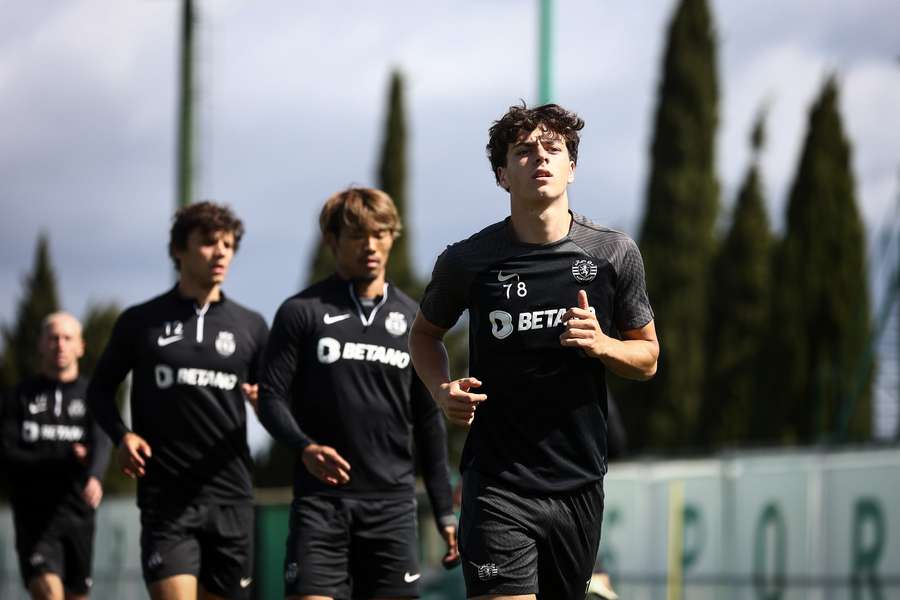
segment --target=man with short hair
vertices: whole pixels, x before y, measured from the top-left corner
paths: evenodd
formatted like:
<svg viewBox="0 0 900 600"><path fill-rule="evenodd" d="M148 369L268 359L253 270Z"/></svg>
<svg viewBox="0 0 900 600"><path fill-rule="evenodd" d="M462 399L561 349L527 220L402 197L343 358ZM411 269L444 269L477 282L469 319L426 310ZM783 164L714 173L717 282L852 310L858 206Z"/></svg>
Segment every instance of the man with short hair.
<svg viewBox="0 0 900 600"><path fill-rule="evenodd" d="M462 456L463 492L459 546L469 598L584 599L599 541L603 501L602 479L606 471L606 370L631 379L646 380L655 374L659 348L644 281L643 264L636 244L624 234L596 224L569 210L568 185L574 180L581 118L554 104L530 108L515 105L491 127L487 150L496 182L510 194L510 217L450 247L438 259L409 339L415 369L451 422L471 426ZM465 310L469 310L470 376L451 381L443 336Z"/></svg>
<svg viewBox="0 0 900 600"><path fill-rule="evenodd" d="M379 190L353 187L330 197L320 213L320 227L325 241L335 257L336 273L283 302L275 318L260 381L260 420L276 440L297 451L289 533L285 563L286 596L291 599L318 600L325 598L402 598L418 596L419 577L413 445L424 472L425 483L439 531L449 546L444 566L456 563L456 519L452 510L445 428L440 413L412 369L408 352L408 325L415 315L416 303L384 279L390 251L402 225L391 197Z"/></svg>
<svg viewBox="0 0 900 600"><path fill-rule="evenodd" d="M253 501L250 452L247 444L245 397L255 402L257 373L267 335L265 319L227 297L221 288L244 231L242 223L228 207L201 201L178 210L170 232L169 253L179 274L178 283L167 293L125 311L118 320L89 388L88 396L99 422L115 443L124 473L138 479L138 504L141 510L141 559L145 581L153 600L193 599L199 594L204 599L245 597L249 594L253 567ZM130 370L133 376L131 398L132 430L125 427L115 403L115 391Z"/></svg>
<svg viewBox="0 0 900 600"><path fill-rule="evenodd" d="M40 358L40 374L21 383L0 410L2 429L0 455L10 475L17 551L22 579L34 600L82 600L88 597L92 583L91 574L95 513L103 494L101 481L105 473L111 447L108 439L94 422L86 403L87 382L79 376L79 361L85 350L80 322L67 312L54 312L43 319L38 346Z"/></svg>

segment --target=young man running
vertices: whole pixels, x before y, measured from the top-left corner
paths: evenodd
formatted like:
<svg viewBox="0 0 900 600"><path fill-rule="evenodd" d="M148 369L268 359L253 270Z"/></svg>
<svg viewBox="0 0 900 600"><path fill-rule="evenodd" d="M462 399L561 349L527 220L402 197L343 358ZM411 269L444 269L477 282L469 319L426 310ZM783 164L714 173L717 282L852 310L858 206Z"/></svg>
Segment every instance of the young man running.
<svg viewBox="0 0 900 600"><path fill-rule="evenodd" d="M437 526L448 545L445 566L456 560L456 520L452 510L444 424L439 411L413 371L408 352L408 325L416 315L416 303L384 279L392 243L402 227L391 197L376 189L352 188L329 197L320 214L321 232L335 259L336 273L285 301L275 317L260 382L260 420L276 440L296 450L294 492L285 566L286 596L292 599L418 597L419 578L413 444L422 467Z"/></svg>
<svg viewBox="0 0 900 600"><path fill-rule="evenodd" d="M57 311L44 318L39 342L40 374L21 383L2 408L2 431L0 457L10 475L17 552L23 581L33 600L86 600L90 591L95 512L102 498L102 481L108 463L111 444L92 418L86 403L86 380L80 377L78 361L85 353L80 322L67 313Z"/></svg>
<svg viewBox="0 0 900 600"><path fill-rule="evenodd" d="M253 506L250 455L246 439L245 396L255 403L257 371L268 332L263 317L226 297L221 288L243 233L243 224L228 208L204 201L178 210L171 229L169 252L180 275L177 285L167 293L124 311L116 326L89 388L88 397L100 423L117 446L124 473L138 479L138 504L141 510L141 544L143 574L153 600L196 599L199 583L201 598L241 598L249 594L252 577ZM130 370L133 375L131 402L133 429L126 429L115 403L115 390Z"/></svg>
<svg viewBox="0 0 900 600"><path fill-rule="evenodd" d="M479 598L542 598L550 600L584 598L599 541L603 501L602 479L606 471L606 369L630 379L646 379L654 375L659 351L650 306L646 294L642 261L636 244L623 234L598 225L569 210L567 188L574 178L582 119L554 104L533 108L513 107L491 127L487 151L497 183L510 193L510 217L448 248L438 259L409 339L415 368L450 421L471 426L461 460L463 495L459 544L468 595ZM469 311L471 376L451 381L443 336L465 310Z"/></svg>

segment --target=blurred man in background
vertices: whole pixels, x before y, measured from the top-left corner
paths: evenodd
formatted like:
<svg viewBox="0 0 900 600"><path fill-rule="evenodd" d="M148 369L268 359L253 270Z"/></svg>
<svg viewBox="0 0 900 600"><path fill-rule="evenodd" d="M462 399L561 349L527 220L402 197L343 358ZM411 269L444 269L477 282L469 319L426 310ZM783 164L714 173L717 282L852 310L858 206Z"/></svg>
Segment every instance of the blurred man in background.
<svg viewBox="0 0 900 600"><path fill-rule="evenodd" d="M70 313L58 312L45 316L39 341L40 374L21 383L0 408L2 435L0 439L0 457L10 475L17 551L22 578L32 598L45 600L86 599L90 591L95 512L103 496L102 480L105 473L111 447L108 439L92 419L86 400L87 382L79 376L78 361L84 353L81 325Z"/></svg>
<svg viewBox="0 0 900 600"><path fill-rule="evenodd" d="M138 504L141 510L141 558L145 581L154 600L196 599L199 584L202 599L248 597L253 567L253 501L250 452L247 444L245 396L255 403L257 370L268 332L263 317L226 297L221 288L244 231L242 223L229 208L208 202L187 205L176 213L170 234L169 253L179 273L178 283L167 293L125 311L118 320L87 393L99 423L115 442L124 474L138 478ZM117 388L130 370L133 374L131 401L133 430L127 429L114 402Z"/></svg>
<svg viewBox="0 0 900 600"><path fill-rule="evenodd" d="M487 151L497 184L510 193L510 217L450 247L438 258L409 339L415 368L450 421L470 428L461 460L463 483L459 548L469 597L584 599L598 548L603 506L602 480L606 471L606 369L629 379L646 379L655 374L658 350L652 312L646 293L642 261L636 244L624 234L601 226L569 210L568 185L574 181L580 131L585 123L576 115L552 103L531 109L516 105L491 127ZM465 310L469 310L470 377L451 380L443 337Z"/></svg>
<svg viewBox="0 0 900 600"><path fill-rule="evenodd" d="M413 444L424 471L425 482L439 531L448 545L445 567L456 562L456 519L452 509L445 429L441 415L412 368L408 351L408 329L417 309L416 302L384 280L390 251L402 225L393 202L383 191L353 187L329 198L320 214L320 229L335 259L336 273L285 301L275 317L260 382L260 420L276 440L298 452L285 569L286 595L293 599L418 597L419 576Z"/></svg>

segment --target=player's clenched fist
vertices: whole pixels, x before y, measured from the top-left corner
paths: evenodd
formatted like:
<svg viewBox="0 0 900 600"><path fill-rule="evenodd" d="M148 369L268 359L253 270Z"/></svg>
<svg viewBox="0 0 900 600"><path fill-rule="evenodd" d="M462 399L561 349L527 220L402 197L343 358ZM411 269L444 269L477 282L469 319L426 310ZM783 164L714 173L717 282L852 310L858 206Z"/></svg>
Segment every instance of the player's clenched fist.
<svg viewBox="0 0 900 600"><path fill-rule="evenodd" d="M578 291L578 306L570 309L565 313L562 319L566 326L565 331L560 336L561 346L577 348L582 350L591 357L598 358L604 355L606 345L610 338L604 334L595 314L589 307L587 295L583 289Z"/></svg>
<svg viewBox="0 0 900 600"><path fill-rule="evenodd" d="M449 421L458 425L467 426L472 423L477 405L487 399L486 394L473 393L469 390L481 387L482 382L473 377L466 377L442 384L436 398L437 402Z"/></svg>

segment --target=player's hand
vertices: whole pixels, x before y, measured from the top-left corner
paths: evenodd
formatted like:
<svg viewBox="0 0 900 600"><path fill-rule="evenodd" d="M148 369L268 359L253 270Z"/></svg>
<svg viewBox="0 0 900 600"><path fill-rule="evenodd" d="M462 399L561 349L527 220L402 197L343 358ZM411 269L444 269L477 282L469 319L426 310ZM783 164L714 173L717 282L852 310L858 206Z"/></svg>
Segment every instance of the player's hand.
<svg viewBox="0 0 900 600"><path fill-rule="evenodd" d="M560 336L560 342L562 346L575 348L583 350L590 357L599 358L604 355L606 346L610 340L603 331L594 312L589 309L587 294L584 290L579 290L578 294L577 307L571 308L563 315L563 321L566 325L566 329Z"/></svg>
<svg viewBox="0 0 900 600"><path fill-rule="evenodd" d="M243 383L241 386L243 392L246 398L249 402L253 408L254 412L258 414L258 384Z"/></svg>
<svg viewBox="0 0 900 600"><path fill-rule="evenodd" d="M318 479L329 485L335 486L348 483L350 479L349 472L351 468L349 463L332 447L310 443L302 452L302 461L309 472Z"/></svg>
<svg viewBox="0 0 900 600"><path fill-rule="evenodd" d="M445 569L450 569L458 565L460 561L460 557L458 549L457 538L457 528L451 524L442 528L441 534L447 544L448 549L442 560L442 564Z"/></svg>
<svg viewBox="0 0 900 600"><path fill-rule="evenodd" d="M117 451L120 464L123 473L132 479L144 476L145 472L146 462L152 455L151 449L148 443L138 435L132 432L128 432L123 437L120 443Z"/></svg>
<svg viewBox="0 0 900 600"><path fill-rule="evenodd" d="M81 493L83 499L91 508L96 509L99 505L102 499L103 493L102 486L98 479L94 477L90 477Z"/></svg>
<svg viewBox="0 0 900 600"><path fill-rule="evenodd" d="M474 377L466 377L442 384L437 394L436 401L450 422L463 426L469 426L473 421L477 405L487 399L487 394L470 393L470 390L481 387L482 382Z"/></svg>
<svg viewBox="0 0 900 600"><path fill-rule="evenodd" d="M89 451L86 445L81 443L76 442L72 444L72 451L75 458L80 464L85 465L87 464Z"/></svg>

